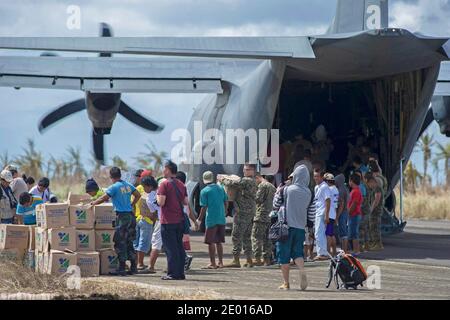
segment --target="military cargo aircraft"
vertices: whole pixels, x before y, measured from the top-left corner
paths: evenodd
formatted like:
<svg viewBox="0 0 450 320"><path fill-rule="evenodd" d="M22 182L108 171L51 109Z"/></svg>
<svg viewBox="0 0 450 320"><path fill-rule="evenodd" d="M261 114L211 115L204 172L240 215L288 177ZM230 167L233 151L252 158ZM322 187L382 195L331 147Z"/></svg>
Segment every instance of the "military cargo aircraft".
<svg viewBox="0 0 450 320"><path fill-rule="evenodd" d="M408 161L419 136L434 119L438 122L443 134L450 135L450 66L444 62L449 60L450 44L448 37L432 37L388 26L388 0L337 0L337 12L329 29L325 35L282 37L133 37L70 38L42 37L30 38L0 37L0 49L85 52L100 53L100 57L86 58L73 58L53 56L33 57L0 57L0 86L83 90L87 94L86 107L95 131L99 123L104 123L102 133L108 133L117 112L121 113L120 94L130 92L204 93L208 96L195 110L188 127L192 133L195 121L201 121L203 128L232 129L279 129L281 143L301 134L309 137L318 124L322 124L341 147L333 157L337 165L343 162L347 153L347 142L359 134L375 139L375 150L378 154L383 172L389 180L391 192L400 179L400 162ZM197 207L198 194L201 187L201 172L211 170L216 173L239 174L243 163L223 164L182 164L182 169L188 173L188 188L193 206ZM135 58L111 57L111 54L153 55L158 57ZM161 127L148 119L148 129L155 130Z"/></svg>

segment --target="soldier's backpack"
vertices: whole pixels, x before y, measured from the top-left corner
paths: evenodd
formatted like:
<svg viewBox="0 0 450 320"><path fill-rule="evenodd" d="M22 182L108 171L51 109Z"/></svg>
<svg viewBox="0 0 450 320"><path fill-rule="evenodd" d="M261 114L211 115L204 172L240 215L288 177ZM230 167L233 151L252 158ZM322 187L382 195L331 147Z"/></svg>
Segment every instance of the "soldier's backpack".
<svg viewBox="0 0 450 320"><path fill-rule="evenodd" d="M336 258L331 258L329 270L329 276L327 286L328 289L334 278L337 289L343 288L347 289L352 288L356 290L359 286L363 286L363 282L367 279L367 274L364 268L358 259L351 255L343 252L340 252Z"/></svg>

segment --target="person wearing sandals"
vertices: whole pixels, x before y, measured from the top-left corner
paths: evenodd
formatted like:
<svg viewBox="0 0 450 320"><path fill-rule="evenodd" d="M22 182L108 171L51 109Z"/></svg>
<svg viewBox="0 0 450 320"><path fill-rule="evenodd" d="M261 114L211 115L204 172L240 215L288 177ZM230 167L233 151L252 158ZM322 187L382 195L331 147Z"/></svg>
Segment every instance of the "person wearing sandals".
<svg viewBox="0 0 450 320"><path fill-rule="evenodd" d="M200 201L201 209L197 224L200 225L206 215L205 223L206 229L204 242L208 245L210 261L210 264L205 267L207 269L223 268L223 247L222 243L225 243L225 231L226 217L225 219L226 207L228 198L226 193L220 185L214 183L214 175L210 170L203 173L203 181L206 186L202 190L200 194ZM218 264L216 264L216 252L217 250Z"/></svg>
<svg viewBox="0 0 450 320"><path fill-rule="evenodd" d="M306 166L302 165L295 169L291 176L293 177L292 184L285 188L285 200L284 198L286 220L288 227L288 239L282 242L278 241L277 243L278 261L281 266L282 274L284 282L278 289L286 290L290 289L289 279L290 261L292 259L299 270L300 282L300 290L306 290L307 286L307 278L304 266L304 259L303 246L305 239L305 228L307 224L307 212L311 199L311 192L309 189L310 175Z"/></svg>

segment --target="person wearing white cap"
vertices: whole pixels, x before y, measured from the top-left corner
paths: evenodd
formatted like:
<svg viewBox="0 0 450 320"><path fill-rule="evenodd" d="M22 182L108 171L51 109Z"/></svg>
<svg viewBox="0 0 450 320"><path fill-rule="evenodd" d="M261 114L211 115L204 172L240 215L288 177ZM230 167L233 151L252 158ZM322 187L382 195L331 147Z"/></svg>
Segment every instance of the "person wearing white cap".
<svg viewBox="0 0 450 320"><path fill-rule="evenodd" d="M3 170L0 174L0 220L2 224L12 224L14 221L15 213L17 205L17 201L10 187L10 184L13 180L13 176L9 170Z"/></svg>
<svg viewBox="0 0 450 320"><path fill-rule="evenodd" d="M328 250L333 257L337 255L336 246L336 242L334 226L336 221L337 211L339 204L339 191L335 184L335 179L334 175L330 173L326 173L324 176L324 180L328 185L330 189L331 197L331 202L328 219L326 219L326 228L325 233L327 237Z"/></svg>
<svg viewBox="0 0 450 320"><path fill-rule="evenodd" d="M25 192L28 192L28 187L26 183L23 178L19 176L17 167L16 167L12 165L8 165L5 169L11 172L13 179L13 180L10 185L10 187L16 199L19 199L20 195Z"/></svg>

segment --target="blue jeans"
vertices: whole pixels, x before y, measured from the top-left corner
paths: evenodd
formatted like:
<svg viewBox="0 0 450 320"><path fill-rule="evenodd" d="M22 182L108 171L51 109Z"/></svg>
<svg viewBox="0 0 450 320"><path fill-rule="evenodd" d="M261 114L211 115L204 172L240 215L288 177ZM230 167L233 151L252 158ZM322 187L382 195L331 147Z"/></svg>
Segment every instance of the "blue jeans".
<svg viewBox="0 0 450 320"><path fill-rule="evenodd" d="M134 241L134 249L141 252L148 253L150 250L151 246L151 242L153 230L153 224L149 224L149 223L142 219L136 224L136 238Z"/></svg>
<svg viewBox="0 0 450 320"><path fill-rule="evenodd" d="M359 240L359 227L361 219L361 215L356 215L358 216L350 217L349 220L349 225L348 223L349 229L349 235L348 240Z"/></svg>
<svg viewBox="0 0 450 320"><path fill-rule="evenodd" d="M183 242L184 222L183 223L173 224L161 224L161 234L163 245L165 249L167 260L167 275L173 278L178 279L184 278L184 269L186 254L183 246Z"/></svg>
<svg viewBox="0 0 450 320"><path fill-rule="evenodd" d="M339 238L343 240L347 239L348 237L348 223L349 215L347 211L343 211L340 215L338 220L338 224Z"/></svg>
<svg viewBox="0 0 450 320"><path fill-rule="evenodd" d="M289 264L291 259L303 258L304 255L303 246L305 239L305 229L291 228L290 226L288 234L288 239L284 242L279 241L276 243L278 256L278 260L279 264Z"/></svg>

